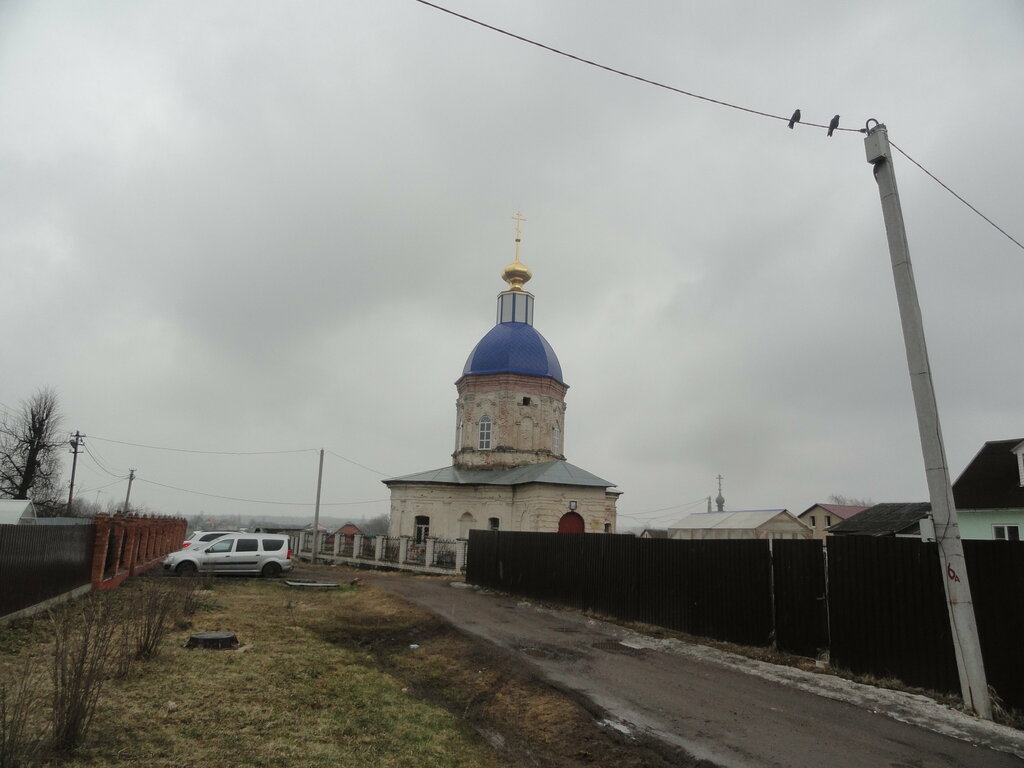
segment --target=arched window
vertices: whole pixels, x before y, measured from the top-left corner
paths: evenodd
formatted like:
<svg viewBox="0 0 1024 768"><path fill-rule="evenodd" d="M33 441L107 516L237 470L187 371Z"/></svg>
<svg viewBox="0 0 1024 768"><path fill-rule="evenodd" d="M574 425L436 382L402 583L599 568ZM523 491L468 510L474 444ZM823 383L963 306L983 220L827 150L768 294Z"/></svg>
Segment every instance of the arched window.
<svg viewBox="0 0 1024 768"><path fill-rule="evenodd" d="M552 453L558 456L561 452L561 439L560 430L557 424L555 424L552 429Z"/></svg>
<svg viewBox="0 0 1024 768"><path fill-rule="evenodd" d="M489 517L489 530L496 531L500 529L500 518L496 517Z"/></svg>
<svg viewBox="0 0 1024 768"><path fill-rule="evenodd" d="M419 515L415 517L414 524L414 541L417 543L424 543L429 535L430 517L423 515Z"/></svg>
<svg viewBox="0 0 1024 768"><path fill-rule="evenodd" d="M480 419L479 426L479 439L478 448L482 450L489 450L491 447L491 430L492 424L489 416L484 416Z"/></svg>

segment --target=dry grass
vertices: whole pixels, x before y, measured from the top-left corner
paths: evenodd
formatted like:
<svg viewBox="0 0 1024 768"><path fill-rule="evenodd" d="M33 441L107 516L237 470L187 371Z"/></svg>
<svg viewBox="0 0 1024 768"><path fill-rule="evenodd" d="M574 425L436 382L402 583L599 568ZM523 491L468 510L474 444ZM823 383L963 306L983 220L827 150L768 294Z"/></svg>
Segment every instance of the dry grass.
<svg viewBox="0 0 1024 768"><path fill-rule="evenodd" d="M443 767L503 765L480 738L443 708L413 698L395 678L383 672L364 653L329 642L310 630L310 624L332 614L346 596L343 591L295 591L277 580L223 579L201 598L210 606L194 616L192 626L173 629L157 657L135 664L129 678L109 680L98 703L92 726L82 746L58 763L63 766L149 766L153 768L188 768L202 766L271 766L281 768L316 766ZM15 671L29 653L46 655L43 621L16 630L17 640L0 649L0 667ZM192 631L231 630L244 645L237 651L185 650L182 646Z"/></svg>
<svg viewBox="0 0 1024 768"><path fill-rule="evenodd" d="M564 768L590 766L614 766L618 768L658 768L694 766L694 760L667 745L639 740L598 725L595 718L604 714L590 710L590 702L555 688L526 672L522 664L507 652L466 635L441 618L413 606L392 595L368 589L345 594L337 610L315 622L315 630L332 643L361 650L402 682L418 697L441 704L488 739L511 764Z"/></svg>

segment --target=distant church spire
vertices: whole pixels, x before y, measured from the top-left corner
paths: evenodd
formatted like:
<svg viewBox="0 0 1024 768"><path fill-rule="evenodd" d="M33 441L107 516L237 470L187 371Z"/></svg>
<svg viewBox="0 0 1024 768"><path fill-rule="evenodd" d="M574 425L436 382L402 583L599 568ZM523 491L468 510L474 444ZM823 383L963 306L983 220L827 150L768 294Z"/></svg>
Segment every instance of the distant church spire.
<svg viewBox="0 0 1024 768"><path fill-rule="evenodd" d="M722 493L722 481L724 478L720 474L717 475L718 485L718 495L715 500L717 506L717 510L720 512L724 511L724 506L725 500Z"/></svg>
<svg viewBox="0 0 1024 768"><path fill-rule="evenodd" d="M521 222L526 221L521 212L517 211L512 218L515 222L515 249L514 262L506 267L502 273L502 279L508 283L510 290L519 292L523 290L523 286L532 278L532 272L520 262Z"/></svg>

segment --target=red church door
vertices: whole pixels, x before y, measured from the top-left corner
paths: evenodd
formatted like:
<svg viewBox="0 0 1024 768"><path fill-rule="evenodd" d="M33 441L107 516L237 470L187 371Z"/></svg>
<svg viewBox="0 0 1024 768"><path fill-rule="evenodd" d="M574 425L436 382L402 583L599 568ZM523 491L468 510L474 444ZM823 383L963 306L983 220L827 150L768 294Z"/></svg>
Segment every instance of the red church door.
<svg viewBox="0 0 1024 768"><path fill-rule="evenodd" d="M558 533L584 533L584 520L580 515L574 512L568 512L561 517L559 521L558 528Z"/></svg>

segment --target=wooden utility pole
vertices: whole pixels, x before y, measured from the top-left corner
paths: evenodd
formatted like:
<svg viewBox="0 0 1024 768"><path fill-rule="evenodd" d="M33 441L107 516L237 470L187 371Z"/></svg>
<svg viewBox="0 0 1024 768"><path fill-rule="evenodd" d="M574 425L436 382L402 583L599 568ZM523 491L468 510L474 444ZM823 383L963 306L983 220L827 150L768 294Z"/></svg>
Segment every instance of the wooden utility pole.
<svg viewBox="0 0 1024 768"><path fill-rule="evenodd" d="M130 508L129 506L130 502L130 495L133 482L135 478L135 469L130 469L130 472L128 480L128 487L124 507L124 514L128 515Z"/></svg>
<svg viewBox="0 0 1024 768"><path fill-rule="evenodd" d="M963 549L944 448L919 303L886 128L884 124L869 120L865 146L868 162L872 164L880 195L905 344L935 530L955 652L964 704L982 717L991 720L992 712Z"/></svg>
<svg viewBox="0 0 1024 768"><path fill-rule="evenodd" d="M72 514L72 506L74 490L74 486L79 448L82 443L83 437L77 429L69 442L72 447L73 461L67 506L67 514L70 518Z"/></svg>
<svg viewBox="0 0 1024 768"><path fill-rule="evenodd" d="M315 507L313 539L313 550L311 558L311 562L315 564L319 550L319 520L322 480L324 456L324 449L320 449L319 456L319 465Z"/></svg>

